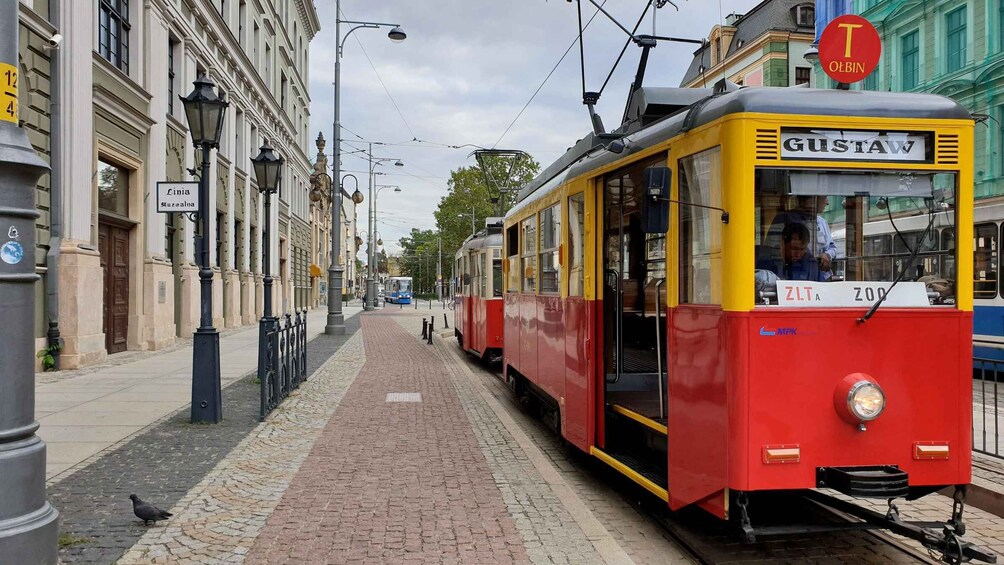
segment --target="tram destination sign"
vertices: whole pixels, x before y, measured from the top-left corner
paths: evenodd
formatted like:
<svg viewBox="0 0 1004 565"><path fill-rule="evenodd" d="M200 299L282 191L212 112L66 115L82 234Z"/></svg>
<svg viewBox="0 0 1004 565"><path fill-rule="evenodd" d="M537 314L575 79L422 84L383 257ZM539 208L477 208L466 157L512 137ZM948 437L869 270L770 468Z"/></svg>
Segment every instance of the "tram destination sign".
<svg viewBox="0 0 1004 565"><path fill-rule="evenodd" d="M796 307L870 307L879 299L884 297L884 305L890 307L924 307L930 305L924 282L901 282L894 287L891 282L855 281L823 282L795 281L779 280L777 284L779 306Z"/></svg>
<svg viewBox="0 0 1004 565"><path fill-rule="evenodd" d="M911 134L900 132L825 130L802 131L798 130L781 130L781 158L802 160L811 159L869 161L927 162L928 158L927 153L927 136L920 134Z"/></svg>
<svg viewBox="0 0 1004 565"><path fill-rule="evenodd" d="M199 182L157 182L156 199L156 211L162 213L178 212L183 213L200 211L198 199L199 187Z"/></svg>
<svg viewBox="0 0 1004 565"><path fill-rule="evenodd" d="M818 48L819 59L824 72L835 81L848 84L862 80L870 74L877 67L881 54L881 40L876 28L866 19L858 15L846 14L834 19L825 27L820 37Z"/></svg>

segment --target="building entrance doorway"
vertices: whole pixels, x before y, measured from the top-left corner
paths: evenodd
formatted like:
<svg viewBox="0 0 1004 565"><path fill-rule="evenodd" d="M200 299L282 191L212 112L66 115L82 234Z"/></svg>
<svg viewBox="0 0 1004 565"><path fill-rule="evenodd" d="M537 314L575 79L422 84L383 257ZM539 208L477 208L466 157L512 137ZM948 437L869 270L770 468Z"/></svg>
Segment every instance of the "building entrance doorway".
<svg viewBox="0 0 1004 565"><path fill-rule="evenodd" d="M127 350L129 303L129 229L102 220L99 224L99 247L103 277L103 329L105 336L107 353L112 354Z"/></svg>

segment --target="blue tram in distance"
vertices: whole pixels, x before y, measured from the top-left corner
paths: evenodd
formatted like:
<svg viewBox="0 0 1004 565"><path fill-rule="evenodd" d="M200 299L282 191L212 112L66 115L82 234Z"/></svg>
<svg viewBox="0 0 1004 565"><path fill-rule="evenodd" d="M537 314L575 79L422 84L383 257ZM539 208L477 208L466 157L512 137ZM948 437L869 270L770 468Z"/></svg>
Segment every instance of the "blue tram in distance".
<svg viewBox="0 0 1004 565"><path fill-rule="evenodd" d="M405 304L410 304L413 296L412 277L390 277L386 283L386 290L385 301L390 303Z"/></svg>

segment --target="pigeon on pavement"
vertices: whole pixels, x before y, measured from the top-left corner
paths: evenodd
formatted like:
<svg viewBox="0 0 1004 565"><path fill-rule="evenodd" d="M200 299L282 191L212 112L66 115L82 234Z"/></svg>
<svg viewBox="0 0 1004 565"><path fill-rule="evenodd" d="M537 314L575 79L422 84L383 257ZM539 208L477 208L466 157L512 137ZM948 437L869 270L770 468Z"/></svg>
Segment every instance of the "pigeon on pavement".
<svg viewBox="0 0 1004 565"><path fill-rule="evenodd" d="M136 494L132 494L128 497L132 500L134 514L144 521L144 525L148 525L148 522L153 521L155 526L157 520L165 520L173 515L143 501Z"/></svg>

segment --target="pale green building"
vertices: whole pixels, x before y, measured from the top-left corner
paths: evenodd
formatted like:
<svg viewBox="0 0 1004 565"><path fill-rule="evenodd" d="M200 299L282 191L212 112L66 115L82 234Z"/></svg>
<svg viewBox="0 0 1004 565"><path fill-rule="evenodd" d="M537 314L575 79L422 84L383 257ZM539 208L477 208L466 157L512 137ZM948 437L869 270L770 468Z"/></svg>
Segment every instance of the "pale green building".
<svg viewBox="0 0 1004 565"><path fill-rule="evenodd" d="M853 10L874 24L881 37L883 49L879 65L875 72L851 88L862 89L934 93L954 98L979 119L975 134L975 194L978 199L1004 197L1004 0L854 0ZM828 78L817 84L833 84Z"/></svg>

